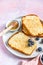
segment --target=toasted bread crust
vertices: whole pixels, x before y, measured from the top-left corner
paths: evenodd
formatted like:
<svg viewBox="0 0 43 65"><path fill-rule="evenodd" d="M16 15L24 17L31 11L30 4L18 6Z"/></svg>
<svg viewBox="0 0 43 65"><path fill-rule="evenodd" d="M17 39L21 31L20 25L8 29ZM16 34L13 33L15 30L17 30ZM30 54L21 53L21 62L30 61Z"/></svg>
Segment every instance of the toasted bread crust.
<svg viewBox="0 0 43 65"><path fill-rule="evenodd" d="M11 48L22 53L26 55L31 55L32 54L34 50L36 50L37 45L36 47L35 47L31 53L31 54L24 53L23 51L19 50L18 49L13 47L10 45L9 45Z"/></svg>
<svg viewBox="0 0 43 65"><path fill-rule="evenodd" d="M22 30L26 35L36 37L36 36L41 37L43 37L43 34L39 34L35 36L31 34L28 30L29 29L25 29L26 28L25 25L24 26L23 21L25 17L25 16L23 17L22 18L22 27L23 25L22 29ZM30 14L26 16L28 16L37 16L38 18L38 16L34 14ZM43 23L40 19L40 21L42 24L43 27ZM25 27L25 28L24 28L24 27Z"/></svg>
<svg viewBox="0 0 43 65"><path fill-rule="evenodd" d="M33 37L38 37L43 38L43 34L38 35L34 36L25 32L25 30L22 30L22 32L28 36Z"/></svg>
<svg viewBox="0 0 43 65"><path fill-rule="evenodd" d="M23 31L28 35L30 35L30 31L29 33L27 33L28 31L26 27L25 28L25 24L24 26L22 22L22 31Z"/></svg>
<svg viewBox="0 0 43 65"><path fill-rule="evenodd" d="M33 48L32 52L29 54L23 51L16 49L18 48L13 47L9 44L9 40L15 35L21 32L18 32L14 34L8 39L8 45L13 49L22 53L26 55L31 55L36 48L37 46L35 43L35 48Z"/></svg>

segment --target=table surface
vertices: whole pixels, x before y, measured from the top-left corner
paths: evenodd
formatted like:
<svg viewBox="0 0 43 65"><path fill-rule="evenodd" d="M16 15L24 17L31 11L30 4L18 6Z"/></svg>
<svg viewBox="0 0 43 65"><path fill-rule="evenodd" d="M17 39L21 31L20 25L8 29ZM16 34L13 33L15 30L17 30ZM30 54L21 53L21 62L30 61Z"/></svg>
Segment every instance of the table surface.
<svg viewBox="0 0 43 65"><path fill-rule="evenodd" d="M0 31L2 31L4 29L5 25L8 20L11 20L17 17L28 14L33 13L33 14L37 14L40 18L42 21L43 19L43 13L42 15L43 11L43 0L0 0ZM11 54L5 47L1 36L0 38L0 64L3 65L19 65L18 62L20 62L22 60L27 60L27 59L23 59L19 58L14 55ZM40 62L39 65L41 65ZM28 59L28 60L29 60L30 59Z"/></svg>

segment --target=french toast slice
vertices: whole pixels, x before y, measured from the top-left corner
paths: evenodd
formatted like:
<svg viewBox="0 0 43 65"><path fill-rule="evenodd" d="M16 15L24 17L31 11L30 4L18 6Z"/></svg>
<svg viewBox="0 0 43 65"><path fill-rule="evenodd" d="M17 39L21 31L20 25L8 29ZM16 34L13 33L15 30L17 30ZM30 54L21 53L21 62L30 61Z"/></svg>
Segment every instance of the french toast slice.
<svg viewBox="0 0 43 65"><path fill-rule="evenodd" d="M22 30L25 34L33 36L43 36L43 27L41 22L38 16L34 14L32 14L22 17Z"/></svg>
<svg viewBox="0 0 43 65"><path fill-rule="evenodd" d="M15 50L16 50L26 55L31 55L33 52L33 50L34 52L37 47L37 45L34 40L34 45L30 46L28 46L29 42L28 43L29 37L22 32L19 32L15 34L8 40L8 45Z"/></svg>
<svg viewBox="0 0 43 65"><path fill-rule="evenodd" d="M30 36L34 36L32 35L28 32L28 31L24 25L22 31L28 36L29 35ZM37 37L43 37L43 34L39 34L41 35L37 35Z"/></svg>

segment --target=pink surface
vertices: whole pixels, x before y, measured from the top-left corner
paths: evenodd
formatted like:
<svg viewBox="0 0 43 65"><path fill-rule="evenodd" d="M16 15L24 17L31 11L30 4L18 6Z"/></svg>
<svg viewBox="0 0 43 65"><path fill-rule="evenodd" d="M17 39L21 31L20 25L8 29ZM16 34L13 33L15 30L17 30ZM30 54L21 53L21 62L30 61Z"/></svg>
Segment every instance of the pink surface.
<svg viewBox="0 0 43 65"><path fill-rule="evenodd" d="M22 61L22 65L35 65L33 64L38 65L39 57L38 55L37 57L30 61Z"/></svg>
<svg viewBox="0 0 43 65"><path fill-rule="evenodd" d="M26 14L34 13L37 14L43 20L43 1L42 0L0 0L0 32L4 28L5 25L2 24L5 24L7 22L7 20L9 20L9 19L14 19L15 17L21 16ZM1 37L0 37L0 65L18 65L18 62L22 60L24 60L24 59L19 58L11 54L9 51L7 51L7 49L4 47L4 44ZM26 59L25 59L26 60ZM29 59L28 60L29 60ZM41 65L41 64L40 65Z"/></svg>

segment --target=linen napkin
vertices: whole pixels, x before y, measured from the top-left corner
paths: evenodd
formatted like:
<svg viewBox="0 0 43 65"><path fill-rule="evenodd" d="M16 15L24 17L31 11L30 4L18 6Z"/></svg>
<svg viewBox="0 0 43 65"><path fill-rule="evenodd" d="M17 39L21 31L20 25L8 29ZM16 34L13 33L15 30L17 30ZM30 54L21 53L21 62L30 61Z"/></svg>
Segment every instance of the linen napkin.
<svg viewBox="0 0 43 65"><path fill-rule="evenodd" d="M38 65L39 57L38 55L37 57L30 61L24 60L22 61L21 65Z"/></svg>

